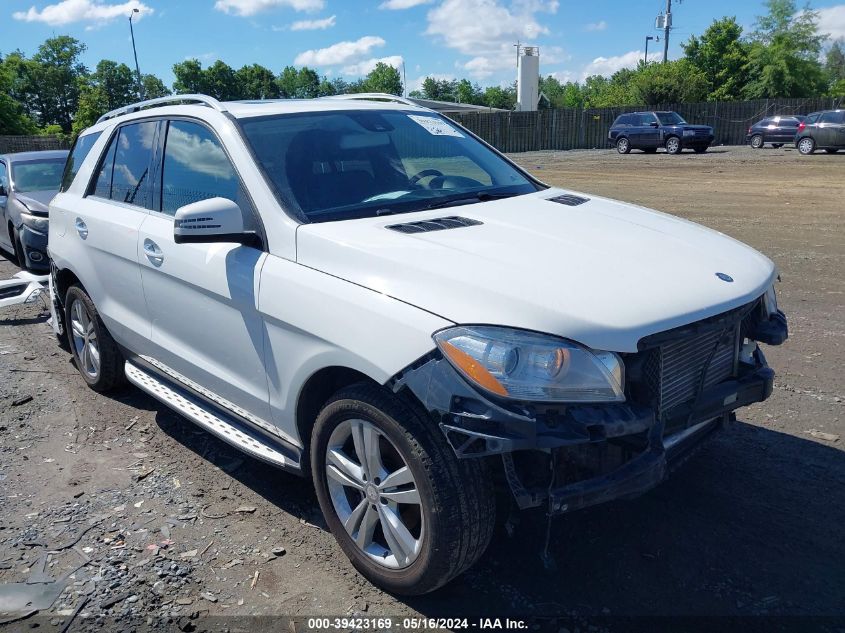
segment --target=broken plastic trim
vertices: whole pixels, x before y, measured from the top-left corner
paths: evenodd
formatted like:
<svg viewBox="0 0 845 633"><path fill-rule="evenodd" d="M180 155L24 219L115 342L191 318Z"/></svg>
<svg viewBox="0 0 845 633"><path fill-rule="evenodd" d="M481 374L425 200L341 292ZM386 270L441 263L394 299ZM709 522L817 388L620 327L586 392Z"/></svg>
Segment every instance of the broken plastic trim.
<svg viewBox="0 0 845 633"><path fill-rule="evenodd" d="M35 275L25 271L21 271L8 280L0 281L0 308L36 302L41 296L46 289L49 282L49 275Z"/></svg>

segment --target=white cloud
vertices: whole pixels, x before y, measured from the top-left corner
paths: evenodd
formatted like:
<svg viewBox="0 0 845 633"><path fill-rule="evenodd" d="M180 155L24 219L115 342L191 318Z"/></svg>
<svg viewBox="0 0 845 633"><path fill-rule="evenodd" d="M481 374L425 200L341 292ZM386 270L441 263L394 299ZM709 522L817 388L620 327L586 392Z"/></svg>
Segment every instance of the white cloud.
<svg viewBox="0 0 845 633"><path fill-rule="evenodd" d="M829 35L832 39L845 38L845 4L843 4L817 10L819 15L819 32Z"/></svg>
<svg viewBox="0 0 845 633"><path fill-rule="evenodd" d="M374 69L376 65L380 62L401 70L403 60L402 56L397 55L380 58L373 58L361 61L357 63L346 66L341 69L342 74L350 76L361 76L366 75Z"/></svg>
<svg viewBox="0 0 845 633"><path fill-rule="evenodd" d="M309 50L299 53L294 60L294 65L322 66L348 64L357 61L369 54L373 48L384 46L386 40L377 36L365 36L355 41L345 41L339 42L326 48Z"/></svg>
<svg viewBox="0 0 845 633"><path fill-rule="evenodd" d="M598 57L584 67L581 77L583 79L593 75L598 75L609 76L624 68L635 68L639 62L644 58L644 52L640 50L635 50L617 56L605 57ZM662 57L662 53L649 53L649 61L659 61Z"/></svg>
<svg viewBox="0 0 845 633"><path fill-rule="evenodd" d="M514 68L516 59L513 44L518 41L530 42L550 32L534 14L541 12L555 13L559 3L555 0L513 0L508 7L499 0L444 0L442 4L429 11L426 34L434 37L445 45L471 58L461 66L474 77L481 79L508 68Z"/></svg>
<svg viewBox="0 0 845 633"><path fill-rule="evenodd" d="M131 0L118 4L101 3L94 0L63 0L55 4L48 5L39 11L34 6L25 11L13 12L13 19L29 22L43 22L52 26L60 26L76 22L87 22L102 23L118 18L127 18L134 9L138 9L137 19L153 13L153 9L137 0Z"/></svg>
<svg viewBox="0 0 845 633"><path fill-rule="evenodd" d="M429 4L433 0L385 0L379 7L380 9L395 10L402 10L425 4Z"/></svg>
<svg viewBox="0 0 845 633"><path fill-rule="evenodd" d="M584 30L590 32L597 32L606 30L608 25L606 21L602 20L601 21L585 25Z"/></svg>
<svg viewBox="0 0 845 633"><path fill-rule="evenodd" d="M324 30L335 26L336 22L336 15L331 16L323 19L307 20L296 21L291 24L290 30L294 31L313 30Z"/></svg>
<svg viewBox="0 0 845 633"><path fill-rule="evenodd" d="M229 13L241 16L251 16L265 11L282 7L292 8L296 11L315 11L323 9L325 5L325 0L216 0L214 8L225 13Z"/></svg>

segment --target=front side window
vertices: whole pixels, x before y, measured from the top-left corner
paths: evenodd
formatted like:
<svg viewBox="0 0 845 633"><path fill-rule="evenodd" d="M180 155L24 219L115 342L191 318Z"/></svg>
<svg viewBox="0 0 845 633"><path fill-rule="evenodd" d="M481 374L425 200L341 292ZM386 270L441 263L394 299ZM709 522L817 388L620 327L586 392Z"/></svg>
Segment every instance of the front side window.
<svg viewBox="0 0 845 633"><path fill-rule="evenodd" d="M352 110L280 115L240 120L245 135L263 169L274 185L282 206L292 206L313 222L330 221L416 211L529 193L539 190L527 177L497 154L438 114L418 111L380 110Z"/></svg>
<svg viewBox="0 0 845 633"><path fill-rule="evenodd" d="M150 168L155 135L158 123L154 121L146 121L122 126L114 136L105 154L99 170L93 192L96 196L142 207L149 208L151 197L149 183Z"/></svg>
<svg viewBox="0 0 845 633"><path fill-rule="evenodd" d="M672 125L681 125L687 122L678 114L674 112L657 112L656 115L661 124L669 126Z"/></svg>
<svg viewBox="0 0 845 633"><path fill-rule="evenodd" d="M7 177L6 166L4 162L0 162L0 185L3 189L8 190L8 182Z"/></svg>
<svg viewBox="0 0 845 633"><path fill-rule="evenodd" d="M82 163L101 134L101 132L97 132L78 137L75 142L66 162L62 179L60 191L64 192L70 187Z"/></svg>
<svg viewBox="0 0 845 633"><path fill-rule="evenodd" d="M12 173L14 189L18 192L58 191L65 164L65 157L20 162L13 162L12 167Z"/></svg>
<svg viewBox="0 0 845 633"><path fill-rule="evenodd" d="M163 165L161 211L173 216L178 208L189 204L214 197L226 198L236 202L245 210L248 206L238 176L231 162L215 136L205 127L197 123L176 120L169 123L166 140Z"/></svg>

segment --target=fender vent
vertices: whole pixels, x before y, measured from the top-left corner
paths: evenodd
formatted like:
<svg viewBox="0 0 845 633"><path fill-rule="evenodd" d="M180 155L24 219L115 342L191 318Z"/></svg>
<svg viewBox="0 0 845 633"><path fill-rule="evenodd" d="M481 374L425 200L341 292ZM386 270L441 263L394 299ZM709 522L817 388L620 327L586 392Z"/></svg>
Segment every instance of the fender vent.
<svg viewBox="0 0 845 633"><path fill-rule="evenodd" d="M480 221L457 216L449 216L451 217L438 218L430 220L408 223L389 225L386 228L402 233L410 234L459 228L484 224Z"/></svg>
<svg viewBox="0 0 845 633"><path fill-rule="evenodd" d="M550 201L569 206L577 206L586 203L590 199L579 196L572 194L565 194L547 199Z"/></svg>

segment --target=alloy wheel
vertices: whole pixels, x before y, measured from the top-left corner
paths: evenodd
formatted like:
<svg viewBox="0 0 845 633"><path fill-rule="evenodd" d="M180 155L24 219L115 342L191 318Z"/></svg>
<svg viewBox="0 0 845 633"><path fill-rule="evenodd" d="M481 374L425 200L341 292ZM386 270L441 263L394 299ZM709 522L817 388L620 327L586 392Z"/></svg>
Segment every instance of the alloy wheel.
<svg viewBox="0 0 845 633"><path fill-rule="evenodd" d="M673 137L667 141L666 146L667 152L671 154L675 154L680 152L680 143L679 139Z"/></svg>
<svg viewBox="0 0 845 633"><path fill-rule="evenodd" d="M617 143L617 147L618 153L623 154L627 153L629 150L629 141L625 138L621 138Z"/></svg>
<svg viewBox="0 0 845 633"><path fill-rule="evenodd" d="M100 371L100 351L94 321L82 301L78 299L71 305L71 334L75 353L80 365L80 369L90 378L95 380L98 376Z"/></svg>
<svg viewBox="0 0 845 633"><path fill-rule="evenodd" d="M751 138L751 146L755 149L759 149L763 147L763 139L761 136L757 135Z"/></svg>
<svg viewBox="0 0 845 633"><path fill-rule="evenodd" d="M378 564L391 569L400 569L410 566L420 553L425 531L419 488L405 459L390 440L371 422L360 419L343 420L331 434L326 451L326 471L328 488L334 510L352 540L361 551Z"/></svg>
<svg viewBox="0 0 845 633"><path fill-rule="evenodd" d="M803 154L810 154L814 152L815 146L814 141L810 138L803 138L799 143L798 147L799 151Z"/></svg>

